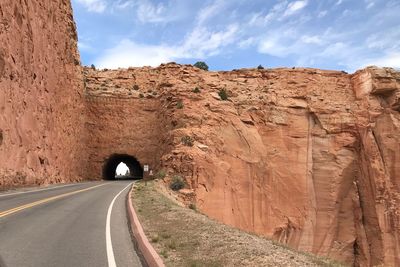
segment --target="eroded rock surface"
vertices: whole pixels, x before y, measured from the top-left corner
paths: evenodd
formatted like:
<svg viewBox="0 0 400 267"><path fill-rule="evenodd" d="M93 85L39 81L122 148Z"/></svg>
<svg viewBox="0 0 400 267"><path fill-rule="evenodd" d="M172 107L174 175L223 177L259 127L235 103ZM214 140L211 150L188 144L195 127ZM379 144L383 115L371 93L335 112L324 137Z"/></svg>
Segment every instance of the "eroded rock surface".
<svg viewBox="0 0 400 267"><path fill-rule="evenodd" d="M76 32L69 0L23 1L4 0L0 7L0 174L0 186L39 184L86 179L101 179L104 163L113 153L133 155L143 164L167 171L166 181L174 175L182 175L189 186L179 193L183 202L194 202L202 212L224 223L273 238L298 249L334 258L356 266L400 266L399 216L400 167L400 74L392 69L367 68L350 75L342 72L305 69L240 70L228 72L206 72L191 66L168 64L155 68L138 68L104 71L85 69L83 78L79 61ZM229 98L224 102L224 89Z"/></svg>
<svg viewBox="0 0 400 267"><path fill-rule="evenodd" d="M82 179L82 158L85 152L82 148L83 140L84 113L83 98L83 82L77 47L77 38L70 3L64 0L26 1L2 0L0 7L0 165L0 188L17 185L28 184L41 184L66 181L72 181Z"/></svg>
<svg viewBox="0 0 400 267"><path fill-rule="evenodd" d="M199 209L211 217L242 229L271 237L298 249L334 258L356 266L385 264L389 266L399 266L399 194L400 173L399 96L400 74L391 69L368 68L351 75L342 72L305 69L244 70L228 72L205 72L190 66L167 64L157 68L134 68L127 70L97 71L86 69L88 98L114 99L114 106L99 104L96 114L100 114L105 106L109 111L92 125L99 125L105 118L108 131L125 110L133 117L122 120L127 129L110 132L124 138L129 144L130 153L141 155L147 150L152 153L139 157L159 168L164 167L171 176L178 174L185 178L189 188L182 191L182 200L195 203ZM110 143L118 147L125 142L118 138L111 141L107 138L96 140L96 144ZM219 93L222 88L228 92L228 101L222 101ZM146 116L147 121L138 121L150 111L153 115ZM111 151L109 146L101 158ZM164 152L157 154L157 148ZM162 154L162 162L157 161ZM161 122L163 127L156 127ZM140 140L143 135L146 141Z"/></svg>

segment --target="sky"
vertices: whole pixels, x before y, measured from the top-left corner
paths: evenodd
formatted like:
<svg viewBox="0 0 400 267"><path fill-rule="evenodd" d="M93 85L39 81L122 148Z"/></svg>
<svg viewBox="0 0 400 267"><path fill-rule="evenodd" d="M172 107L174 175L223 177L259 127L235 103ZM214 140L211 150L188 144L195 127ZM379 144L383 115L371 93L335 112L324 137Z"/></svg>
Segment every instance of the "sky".
<svg viewBox="0 0 400 267"><path fill-rule="evenodd" d="M83 65L93 64L98 68L120 68L147 66L157 66L162 63L175 62L182 64L193 64L198 61L205 61L212 70L227 70L256 67L260 64L266 68L281 67L308 67L339 70L351 72L369 65L386 66L400 68L400 0L302 0L298 1L280 0L94 0L72 0L74 15L78 30L78 44Z"/></svg>

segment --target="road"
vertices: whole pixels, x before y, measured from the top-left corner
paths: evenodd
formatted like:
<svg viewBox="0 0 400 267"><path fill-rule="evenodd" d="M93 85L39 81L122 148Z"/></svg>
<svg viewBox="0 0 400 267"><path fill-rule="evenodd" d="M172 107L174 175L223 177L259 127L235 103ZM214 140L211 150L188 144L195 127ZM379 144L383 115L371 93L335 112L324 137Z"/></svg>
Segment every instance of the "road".
<svg viewBox="0 0 400 267"><path fill-rule="evenodd" d="M25 191L9 193L0 193L0 267L26 267L82 266L109 267L142 266L139 258L135 251L128 226L126 207L126 198L132 181L118 181L106 182L94 182L57 186L46 189L32 189L32 191Z"/></svg>

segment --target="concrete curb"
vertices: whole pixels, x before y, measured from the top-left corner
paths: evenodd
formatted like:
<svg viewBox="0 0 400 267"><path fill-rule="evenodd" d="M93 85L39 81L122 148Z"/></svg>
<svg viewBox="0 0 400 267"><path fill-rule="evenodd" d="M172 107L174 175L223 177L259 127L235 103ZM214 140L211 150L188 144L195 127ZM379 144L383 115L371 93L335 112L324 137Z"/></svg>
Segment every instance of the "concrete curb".
<svg viewBox="0 0 400 267"><path fill-rule="evenodd" d="M127 201L127 205L129 217L130 224L133 235L136 239L138 248L142 254L145 260L149 267L165 267L163 261L148 240L139 221L138 217L131 202L133 186L128 195Z"/></svg>

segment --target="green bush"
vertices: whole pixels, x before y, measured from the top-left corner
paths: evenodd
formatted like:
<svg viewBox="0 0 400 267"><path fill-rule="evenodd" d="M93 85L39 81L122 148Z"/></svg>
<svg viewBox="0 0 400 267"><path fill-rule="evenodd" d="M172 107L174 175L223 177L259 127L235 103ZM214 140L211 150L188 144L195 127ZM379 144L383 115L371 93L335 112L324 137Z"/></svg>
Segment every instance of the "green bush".
<svg viewBox="0 0 400 267"><path fill-rule="evenodd" d="M96 70L96 68L94 64L91 64L91 69Z"/></svg>
<svg viewBox="0 0 400 267"><path fill-rule="evenodd" d="M177 246L175 241L173 240L171 240L171 241L167 243L168 248L172 250L175 250Z"/></svg>
<svg viewBox="0 0 400 267"><path fill-rule="evenodd" d="M194 139L192 137L188 136L183 136L181 139L182 144L184 144L184 145L192 147L194 143Z"/></svg>
<svg viewBox="0 0 400 267"><path fill-rule="evenodd" d="M199 68L200 69L204 69L202 70L208 71L209 67L208 66L205 62L201 61L199 61L195 63L194 66L195 67Z"/></svg>
<svg viewBox="0 0 400 267"><path fill-rule="evenodd" d="M139 98L144 98L144 96L141 92L139 95Z"/></svg>
<svg viewBox="0 0 400 267"><path fill-rule="evenodd" d="M175 175L172 179L172 180L170 184L170 189L174 190L172 191L177 191L184 188L185 187L185 183L181 176L177 175Z"/></svg>
<svg viewBox="0 0 400 267"><path fill-rule="evenodd" d="M260 70L264 69L265 68L261 65L260 65L256 68Z"/></svg>
<svg viewBox="0 0 400 267"><path fill-rule="evenodd" d="M165 170L160 170L156 175L156 179L164 179L166 175L166 174Z"/></svg>
<svg viewBox="0 0 400 267"><path fill-rule="evenodd" d="M228 95L226 90L225 89L221 89L218 93L218 94L222 100L226 100L228 99Z"/></svg>
<svg viewBox="0 0 400 267"><path fill-rule="evenodd" d="M151 242L153 243L157 243L159 240L159 236L156 234L151 237Z"/></svg>
<svg viewBox="0 0 400 267"><path fill-rule="evenodd" d="M184 105L182 101L183 100L179 100L177 103L177 106L176 104L177 109L183 109Z"/></svg>
<svg viewBox="0 0 400 267"><path fill-rule="evenodd" d="M194 203L190 203L188 207L190 207L188 208L196 211L197 209L196 205Z"/></svg>
<svg viewBox="0 0 400 267"><path fill-rule="evenodd" d="M136 91L139 90L139 86L135 84L136 85L133 85L132 89Z"/></svg>
<svg viewBox="0 0 400 267"><path fill-rule="evenodd" d="M191 91L194 93L200 93L201 92L199 88L197 87L196 87Z"/></svg>

